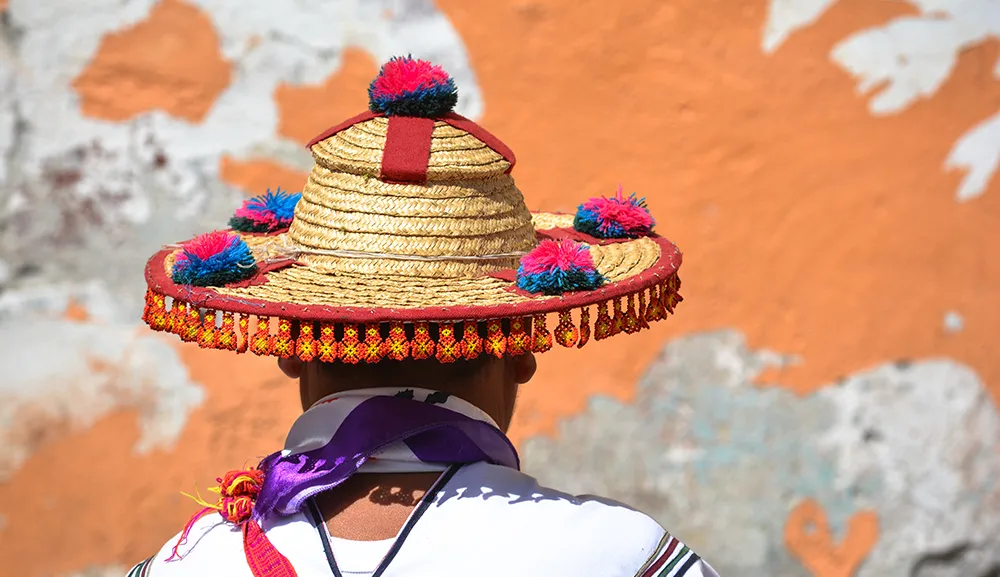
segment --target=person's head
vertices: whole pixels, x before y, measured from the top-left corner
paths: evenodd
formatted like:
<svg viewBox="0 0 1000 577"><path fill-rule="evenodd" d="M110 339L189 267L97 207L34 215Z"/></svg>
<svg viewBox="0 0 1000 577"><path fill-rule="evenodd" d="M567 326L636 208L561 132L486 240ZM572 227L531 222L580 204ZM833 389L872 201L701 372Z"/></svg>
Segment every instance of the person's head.
<svg viewBox="0 0 1000 577"><path fill-rule="evenodd" d="M296 357L278 360L278 364L287 377L299 379L301 400L304 411L326 395L348 390L375 387L417 387L449 393L472 403L490 415L505 432L509 426L519 386L529 381L535 373L536 366L534 354L528 353L517 356L505 356L499 359L491 355L482 355L472 360L461 359L452 363L443 364L434 359L393 361L388 359L372 364L323 363L318 361L304 363Z"/></svg>

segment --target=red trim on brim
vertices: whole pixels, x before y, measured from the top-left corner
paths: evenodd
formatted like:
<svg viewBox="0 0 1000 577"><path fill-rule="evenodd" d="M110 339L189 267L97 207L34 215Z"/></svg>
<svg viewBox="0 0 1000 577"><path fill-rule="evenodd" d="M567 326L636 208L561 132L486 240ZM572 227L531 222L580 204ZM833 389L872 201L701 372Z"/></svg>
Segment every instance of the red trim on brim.
<svg viewBox="0 0 1000 577"><path fill-rule="evenodd" d="M592 291L582 291L551 298L540 298L526 302L476 306L434 307L403 309L305 305L269 302L257 299L217 294L213 289L175 284L165 272L164 261L173 250L162 250L151 257L147 263L145 275L148 286L159 294L184 301L199 307L237 313L264 316L276 316L308 321L354 323L393 322L447 322L518 317L565 311L594 304L641 291L666 280L678 270L682 262L682 255L673 243L662 237L650 236L661 247L661 256L650 268L633 277L605 285Z"/></svg>

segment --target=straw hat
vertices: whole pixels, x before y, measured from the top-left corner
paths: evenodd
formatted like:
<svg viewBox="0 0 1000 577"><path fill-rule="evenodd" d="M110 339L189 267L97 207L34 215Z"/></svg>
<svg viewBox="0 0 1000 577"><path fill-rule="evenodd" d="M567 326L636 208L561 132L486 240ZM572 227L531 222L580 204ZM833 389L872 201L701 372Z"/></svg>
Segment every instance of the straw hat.
<svg viewBox="0 0 1000 577"><path fill-rule="evenodd" d="M225 228L163 249L150 259L145 270L148 288L143 319L152 329L172 332L203 347L331 362L372 362L433 357L444 362L486 354L500 355L547 351L554 344L581 347L589 340L636 332L671 313L678 302L680 253L674 244L652 232L654 222L641 199L621 194L585 200L575 214L531 213L510 174L516 162L512 151L488 131L452 111L457 95L453 80L437 66L409 58L394 58L385 64L369 89L370 110L325 131L308 144L316 162L301 193L271 192L244 202ZM549 314L559 318L550 331Z"/></svg>

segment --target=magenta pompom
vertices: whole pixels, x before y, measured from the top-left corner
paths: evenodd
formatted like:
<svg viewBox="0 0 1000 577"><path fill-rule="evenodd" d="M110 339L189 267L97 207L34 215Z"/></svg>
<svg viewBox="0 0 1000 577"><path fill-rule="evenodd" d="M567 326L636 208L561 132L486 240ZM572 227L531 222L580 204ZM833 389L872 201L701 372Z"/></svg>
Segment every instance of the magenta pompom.
<svg viewBox="0 0 1000 577"><path fill-rule="evenodd" d="M383 65L378 75L372 82L369 88L369 107L371 111L390 115L435 118L440 117L452 111L457 102L457 89L453 80L440 66L407 56L392 58Z"/></svg>
<svg viewBox="0 0 1000 577"><path fill-rule="evenodd" d="M606 280L596 269L589 248L585 245L571 240L544 240L533 250L522 258L517 274L518 287L528 292L552 295L571 291L592 290L603 284Z"/></svg>
<svg viewBox="0 0 1000 577"><path fill-rule="evenodd" d="M646 206L644 198L637 198L634 193L627 197L623 196L623 189L620 184L616 195L610 198L604 197L592 198L579 206L574 219L574 229L597 238L636 238L651 235L655 222Z"/></svg>

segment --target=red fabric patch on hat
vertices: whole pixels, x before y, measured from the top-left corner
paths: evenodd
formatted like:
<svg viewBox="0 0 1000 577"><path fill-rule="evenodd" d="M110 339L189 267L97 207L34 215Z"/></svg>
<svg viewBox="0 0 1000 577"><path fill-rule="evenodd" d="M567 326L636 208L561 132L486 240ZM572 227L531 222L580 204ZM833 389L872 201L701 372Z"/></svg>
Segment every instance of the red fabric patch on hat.
<svg viewBox="0 0 1000 577"><path fill-rule="evenodd" d="M422 183L426 181L431 145L431 139L435 124L434 119L418 117L390 116L388 120L388 126L381 167L381 180L388 182L407 183Z"/></svg>

